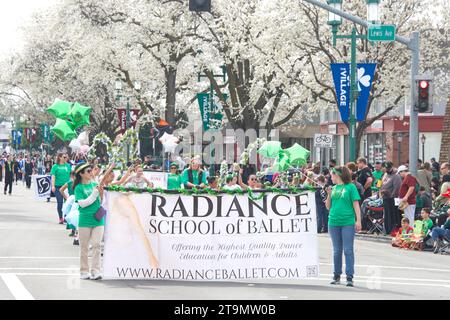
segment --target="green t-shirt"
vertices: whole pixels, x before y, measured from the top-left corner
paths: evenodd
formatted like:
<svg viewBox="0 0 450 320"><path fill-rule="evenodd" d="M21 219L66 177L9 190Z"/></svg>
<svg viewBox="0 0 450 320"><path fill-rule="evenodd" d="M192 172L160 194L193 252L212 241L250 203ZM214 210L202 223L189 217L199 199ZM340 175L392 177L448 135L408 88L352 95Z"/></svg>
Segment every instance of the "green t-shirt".
<svg viewBox="0 0 450 320"><path fill-rule="evenodd" d="M97 221L94 216L97 211L101 207L100 196L98 196L95 202L85 208L79 207L79 227L92 228L105 225L105 217L101 221ZM75 194L75 199L78 203L78 201L87 199L91 195L98 183L92 182L88 184L78 184L74 190Z"/></svg>
<svg viewBox="0 0 450 320"><path fill-rule="evenodd" d="M67 187L69 195L69 196L74 195L73 185L73 181L71 180L67 183L68 185L68 189Z"/></svg>
<svg viewBox="0 0 450 320"><path fill-rule="evenodd" d="M194 185L207 184L206 178L206 174L203 170L202 178L202 180L200 183L198 178L199 172L198 170L192 170L193 182ZM185 186L189 181L189 172L188 174L189 169L185 169L183 172L182 178L182 182Z"/></svg>
<svg viewBox="0 0 450 320"><path fill-rule="evenodd" d="M355 212L353 206L353 201L360 201L360 196L356 187L353 183L346 184L336 185L332 188L331 199L331 206L329 214L329 226L350 226L355 224L356 217Z"/></svg>
<svg viewBox="0 0 450 320"><path fill-rule="evenodd" d="M60 187L64 185L70 181L70 179L71 165L66 163L66 164L54 164L51 170L51 175L56 177L55 178L55 186L59 186Z"/></svg>
<svg viewBox="0 0 450 320"><path fill-rule="evenodd" d="M182 181L181 180L181 176L178 174L170 173L168 176L168 182L167 189L170 190L177 190L181 188Z"/></svg>
<svg viewBox="0 0 450 320"><path fill-rule="evenodd" d="M433 221L430 219L426 220L422 220L422 229L423 235L427 235L429 228L430 230L433 226Z"/></svg>
<svg viewBox="0 0 450 320"><path fill-rule="evenodd" d="M373 176L374 180L372 185L372 189L377 190L378 192L379 188L377 188L377 184L379 180L381 180L383 176L383 172L381 171L375 171L377 170L373 171Z"/></svg>

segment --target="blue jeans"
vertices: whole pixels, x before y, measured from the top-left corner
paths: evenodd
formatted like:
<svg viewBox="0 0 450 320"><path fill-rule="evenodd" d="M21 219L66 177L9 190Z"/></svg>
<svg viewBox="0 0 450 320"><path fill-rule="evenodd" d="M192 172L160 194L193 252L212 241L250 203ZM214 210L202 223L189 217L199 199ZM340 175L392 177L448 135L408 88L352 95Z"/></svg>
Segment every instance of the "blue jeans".
<svg viewBox="0 0 450 320"><path fill-rule="evenodd" d="M333 248L334 275L339 277L342 273L342 255L344 251L346 266L346 276L349 278L353 278L354 274L354 248L355 226L353 225L351 226L347 226L339 227L329 226L328 231L332 240Z"/></svg>
<svg viewBox="0 0 450 320"><path fill-rule="evenodd" d="M445 230L447 229L435 227L432 231L432 238L435 242L436 241L445 237L446 235L449 239L450 237L450 230Z"/></svg>
<svg viewBox="0 0 450 320"><path fill-rule="evenodd" d="M63 216L63 212L62 211L64 199L59 189L62 188L59 186L55 186L55 190L56 189L54 193L57 201L57 209L60 220Z"/></svg>

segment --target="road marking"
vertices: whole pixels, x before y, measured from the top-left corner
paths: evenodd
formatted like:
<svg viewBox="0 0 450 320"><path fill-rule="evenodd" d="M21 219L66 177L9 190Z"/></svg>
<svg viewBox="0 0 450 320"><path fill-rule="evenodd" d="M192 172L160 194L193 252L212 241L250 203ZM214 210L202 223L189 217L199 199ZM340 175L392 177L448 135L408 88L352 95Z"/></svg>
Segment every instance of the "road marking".
<svg viewBox="0 0 450 320"><path fill-rule="evenodd" d="M410 267L394 266L389 266L383 265L385 266L375 265L355 265L355 267L372 267L386 269L397 269L416 270L427 271L446 272L450 272L450 269L443 269L423 268ZM333 266L333 264L329 263L320 263L320 265Z"/></svg>
<svg viewBox="0 0 450 320"><path fill-rule="evenodd" d="M20 268L17 267L13 268L0 268L0 271L9 270L26 270L30 271L35 270L56 271L68 271L79 270L79 268Z"/></svg>
<svg viewBox="0 0 450 320"><path fill-rule="evenodd" d="M0 274L0 276L16 300L35 300L33 297L18 278L16 274Z"/></svg>
<svg viewBox="0 0 450 320"><path fill-rule="evenodd" d="M358 279L372 279L377 280L375 279L392 280L398 280L411 282L412 281L432 282L446 282L450 283L450 280L432 279L428 279L408 278L388 277L367 276L366 276L356 276L353 278ZM331 277L334 275L332 274L321 274L321 276L327 276Z"/></svg>
<svg viewBox="0 0 450 320"><path fill-rule="evenodd" d="M17 259L79 259L79 257L35 257L19 256L13 257L15 256L11 256L7 257L0 257L0 259L12 259L10 260Z"/></svg>

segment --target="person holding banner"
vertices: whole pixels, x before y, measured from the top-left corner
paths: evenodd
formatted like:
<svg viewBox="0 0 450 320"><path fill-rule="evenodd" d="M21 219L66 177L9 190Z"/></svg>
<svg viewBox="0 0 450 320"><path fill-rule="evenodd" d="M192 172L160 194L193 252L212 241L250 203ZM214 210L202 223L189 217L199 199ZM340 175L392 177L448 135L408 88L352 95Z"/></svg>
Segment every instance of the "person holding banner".
<svg viewBox="0 0 450 320"><path fill-rule="evenodd" d="M96 219L96 214L101 208L101 196L103 185L93 181L91 164L83 163L76 166L75 171L74 191L75 195L75 200L79 206L79 214L78 229L80 244L80 271L81 279L85 280L89 279L98 280L102 278L100 271L101 267L101 242L103 237L105 221L104 216L99 220ZM90 242L93 250L91 273L89 269L88 252Z"/></svg>
<svg viewBox="0 0 450 320"><path fill-rule="evenodd" d="M347 286L353 287L354 265L354 243L355 231L359 232L361 229L361 215L359 203L360 197L359 193L356 187L352 182L352 175L348 168L339 166L332 169L331 176L334 187L328 187L327 192L328 194L326 202L326 206L329 211L328 230L332 241L333 247L334 275L333 280L330 284L340 284L340 279L342 272L342 255L344 251L346 266Z"/></svg>
<svg viewBox="0 0 450 320"><path fill-rule="evenodd" d="M64 199L60 191L61 187L70 181L70 176L71 168L70 164L67 163L68 159L68 155L63 153L59 153L57 157L57 163L53 166L51 170L52 182L52 192L54 193L57 200L57 208L59 219L59 224L64 224L63 214L62 210Z"/></svg>
<svg viewBox="0 0 450 320"><path fill-rule="evenodd" d="M182 182L184 185L186 189L199 188L205 188L207 184L206 178L206 174L200 168L200 161L199 159L194 157L191 161L191 165L186 169L183 171L182 178Z"/></svg>

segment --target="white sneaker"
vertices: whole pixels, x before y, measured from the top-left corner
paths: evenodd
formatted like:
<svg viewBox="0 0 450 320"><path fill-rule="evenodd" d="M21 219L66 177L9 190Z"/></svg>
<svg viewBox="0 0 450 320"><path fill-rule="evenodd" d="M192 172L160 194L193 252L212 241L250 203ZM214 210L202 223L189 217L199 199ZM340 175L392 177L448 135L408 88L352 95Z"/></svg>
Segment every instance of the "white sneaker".
<svg viewBox="0 0 450 320"><path fill-rule="evenodd" d="M98 274L94 274L89 278L92 280L101 280L102 278L102 276L99 272Z"/></svg>
<svg viewBox="0 0 450 320"><path fill-rule="evenodd" d="M80 279L83 280L87 280L91 278L91 275L88 273L83 273L80 275Z"/></svg>

